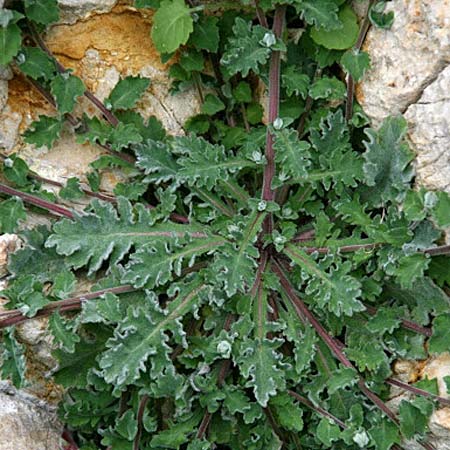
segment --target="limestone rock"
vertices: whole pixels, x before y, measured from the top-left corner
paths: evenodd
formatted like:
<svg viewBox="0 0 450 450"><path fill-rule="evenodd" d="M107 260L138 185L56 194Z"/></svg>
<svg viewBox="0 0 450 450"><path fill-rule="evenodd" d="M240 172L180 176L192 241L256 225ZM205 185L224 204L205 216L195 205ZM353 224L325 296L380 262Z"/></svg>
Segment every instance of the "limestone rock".
<svg viewBox="0 0 450 450"><path fill-rule="evenodd" d="M20 240L17 235L11 234L4 234L0 236L0 277L6 276L7 272L8 255L16 250L20 247Z"/></svg>
<svg viewBox="0 0 450 450"><path fill-rule="evenodd" d="M95 14L109 12L118 0L58 0L58 4L60 9L60 23L75 23L77 20L84 19L95 13Z"/></svg>
<svg viewBox="0 0 450 450"><path fill-rule="evenodd" d="M450 138L450 63L438 76L434 82L427 86L418 101L408 107L405 113L409 126L409 139L417 154L416 162L417 166L418 182L429 188L450 192L450 150L449 146Z"/></svg>
<svg viewBox="0 0 450 450"><path fill-rule="evenodd" d="M430 430L433 436L433 443L437 449L442 450L450 450L450 408L446 407L435 411L431 417L429 425L430 426Z"/></svg>
<svg viewBox="0 0 450 450"><path fill-rule="evenodd" d="M62 427L56 416L56 412L54 408L26 393L18 391L5 382L0 382L0 450L38 450L57 449L61 448L61 437Z"/></svg>
<svg viewBox="0 0 450 450"><path fill-rule="evenodd" d="M101 99L106 98L119 79L131 75L139 75L150 78L152 84L136 107L145 118L155 114L170 134L183 134L183 125L186 120L200 111L200 102L194 89L171 95L170 90L171 82L168 76L168 69L175 60L163 64L150 38L153 11L145 9L139 10L127 5L117 5L108 13L91 16L88 20L70 24L57 24L50 29L46 37L47 44L58 59L67 67L73 69L75 74L81 77L89 88Z"/></svg>
<svg viewBox="0 0 450 450"><path fill-rule="evenodd" d="M372 66L356 89L356 97L376 127L388 115L404 114L409 124L409 140L412 148L416 153L417 179L420 184L430 189L450 191L450 108L450 2L446 0L425 0L421 1L401 0L393 0L387 4L387 11L394 11L395 19L391 30L383 30L372 27L368 34L364 48L370 55Z"/></svg>
<svg viewBox="0 0 450 450"><path fill-rule="evenodd" d="M381 122L386 115L402 113L420 98L424 89L436 79L444 68L450 61L450 6L448 0L424 0L420 1L402 0L389 1L386 11L394 11L395 19L391 30L385 30L372 27L368 34L364 48L370 55L372 64L371 70L367 72L363 80L359 85L357 91L357 98L367 114L371 117L375 124Z"/></svg>

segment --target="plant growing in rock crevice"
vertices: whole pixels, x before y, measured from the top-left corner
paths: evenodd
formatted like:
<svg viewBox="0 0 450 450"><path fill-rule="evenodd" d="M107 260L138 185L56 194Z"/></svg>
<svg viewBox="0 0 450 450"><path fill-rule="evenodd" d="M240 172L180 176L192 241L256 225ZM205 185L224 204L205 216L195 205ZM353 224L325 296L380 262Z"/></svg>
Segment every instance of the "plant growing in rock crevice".
<svg viewBox="0 0 450 450"><path fill-rule="evenodd" d="M2 195L11 197L0 204L0 231L14 232L27 210L59 216L50 226L18 231L26 245L11 257L9 286L4 292L10 310L0 314L4 348L2 374L19 386L27 383L22 348L14 335L14 326L33 317L49 316L59 367L53 377L68 390L60 411L79 448L142 449L238 449L401 448L402 439L415 439L426 449L432 448L426 437L427 420L437 402L445 403L434 382L425 380L412 387L391 378L390 363L398 357L415 359L448 350L449 302L444 290L449 281L442 229L450 224L448 195L411 189L413 155L403 141L407 125L401 117L387 118L378 131L368 128L364 114L353 103L353 80L359 80L369 65L368 55L359 51L370 21L364 19L360 33L351 7L339 0L286 0L201 4L179 0L136 1L136 7L156 7L152 37L161 53L180 49L178 62L170 67L175 92L194 85L203 101L202 113L187 121L185 136L168 137L155 117L146 121L132 109L150 82L134 75L121 80L103 104L80 81L53 58L38 30L55 19L56 5L47 0L45 12L34 1L26 0L23 11L2 11L3 64L14 58L14 64L57 109L55 117L40 117L23 136L28 143L50 147L68 122L80 141L100 145L107 153L94 163L85 183L72 177L55 196L41 186L55 183L32 172L18 155L4 155ZM121 166L130 180L115 187L115 195L99 193L102 169ZM397 414L385 404L390 384L400 386L418 396L402 403ZM82 94L99 109L99 117L74 117L73 108ZM263 124L263 109L252 92L260 81L268 83L268 125ZM67 202L85 196L95 197L83 213L59 204L59 196ZM371 1L370 20L384 27L390 19ZM77 279L85 275L94 282L92 293L77 294ZM35 46L22 46L21 29ZM347 72L347 87L340 77L340 66Z"/></svg>

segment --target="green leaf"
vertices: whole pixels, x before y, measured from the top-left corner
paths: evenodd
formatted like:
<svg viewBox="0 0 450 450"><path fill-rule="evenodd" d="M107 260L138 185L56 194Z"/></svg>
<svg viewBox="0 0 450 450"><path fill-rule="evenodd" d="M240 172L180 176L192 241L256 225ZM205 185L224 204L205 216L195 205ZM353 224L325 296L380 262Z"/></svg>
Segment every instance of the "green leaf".
<svg viewBox="0 0 450 450"><path fill-rule="evenodd" d="M121 299L117 296L111 293L105 293L100 300L91 300L82 304L82 310L80 318L82 323L106 323L104 324L118 323L124 318L121 309Z"/></svg>
<svg viewBox="0 0 450 450"><path fill-rule="evenodd" d="M179 170L179 166L173 157L167 144L163 142L158 142L153 140L149 140L144 143L135 147L134 150L137 156L137 166L145 171L146 175L145 181L149 183L159 184L163 182L172 181L176 180Z"/></svg>
<svg viewBox="0 0 450 450"><path fill-rule="evenodd" d="M0 27L5 28L10 24L12 24L16 23L25 16L22 15L24 14L19 13L18 11L6 9L7 8L2 8L0 11Z"/></svg>
<svg viewBox="0 0 450 450"><path fill-rule="evenodd" d="M333 447L333 442L339 439L341 433L339 427L328 419L323 418L320 421L316 431L317 438L328 448Z"/></svg>
<svg viewBox="0 0 450 450"><path fill-rule="evenodd" d="M6 65L10 63L20 50L22 40L21 31L17 24L12 23L5 27L1 26L0 29L0 65Z"/></svg>
<svg viewBox="0 0 450 450"><path fill-rule="evenodd" d="M42 284L36 276L29 274L23 274L13 283L8 285L8 288L3 290L2 294L6 296L9 300L8 305L20 309L20 312L28 317L33 317L43 307L48 304L49 300L42 294Z"/></svg>
<svg viewBox="0 0 450 450"><path fill-rule="evenodd" d="M292 397L286 393L281 393L270 400L270 408L274 410L278 423L285 429L296 432L302 431L304 424L302 418L302 409L297 405Z"/></svg>
<svg viewBox="0 0 450 450"><path fill-rule="evenodd" d="M242 81L240 81L234 89L233 87L233 96L236 101L242 103L248 103L252 102L252 93L250 85L246 82Z"/></svg>
<svg viewBox="0 0 450 450"><path fill-rule="evenodd" d="M17 63L21 71L30 77L34 79L42 78L48 81L54 77L56 70L56 64L44 51L37 47L23 47L17 57Z"/></svg>
<svg viewBox="0 0 450 450"><path fill-rule="evenodd" d="M73 323L70 319L66 320L62 318L58 312L54 312L51 316L49 320L49 328L54 338L56 343L65 351L69 353L74 353L76 343L80 342L80 338L74 331L73 327Z"/></svg>
<svg viewBox="0 0 450 450"><path fill-rule="evenodd" d="M405 256L400 259L398 267L395 272L395 274L402 288L412 288L416 280L424 276L424 272L428 267L430 260L429 258L422 254L415 254L410 256Z"/></svg>
<svg viewBox="0 0 450 450"><path fill-rule="evenodd" d="M323 30L328 30L341 29L342 27L341 18L337 15L338 8L335 2L331 0L291 0L297 11L306 22L319 28Z"/></svg>
<svg viewBox="0 0 450 450"><path fill-rule="evenodd" d="M64 199L69 200L73 200L78 199L84 196L84 192L81 190L79 179L75 177L70 177L67 181L65 186L60 190L59 195Z"/></svg>
<svg viewBox="0 0 450 450"><path fill-rule="evenodd" d="M150 211L142 205L137 205L137 215L133 210L130 203L123 198L119 198L117 210L109 203L93 200L92 205L92 212L76 216L74 220L63 219L54 225L53 234L47 239L46 247L55 247L58 254L67 256L66 261L71 267L79 268L87 265L90 274L99 270L104 261L109 260L111 265L115 265L125 257L133 246L140 247L146 244L158 241L165 242L185 237L198 235L198 227L175 224L155 224L155 220Z"/></svg>
<svg viewBox="0 0 450 450"><path fill-rule="evenodd" d="M406 190L413 176L413 171L410 163L413 158L413 154L404 142L404 137L407 131L407 127L406 120L401 117L390 117L385 120L377 133L372 129L366 129L365 132L370 141L364 142L367 151L363 155L365 160L364 167L365 180L367 185L373 187L370 191L370 200L373 205L379 206L388 201L396 201Z"/></svg>
<svg viewBox="0 0 450 450"><path fill-rule="evenodd" d="M309 256L293 245L289 243L284 251L310 278L306 291L307 294L313 296L319 308L327 308L337 316L344 314L350 316L355 312L363 311L365 308L359 299L361 296L361 283L355 278L348 274L352 266L350 261L343 262L335 266L330 267L328 272L326 272Z"/></svg>
<svg viewBox="0 0 450 450"><path fill-rule="evenodd" d="M162 285L172 280L174 274L180 276L184 261L189 267L193 265L197 256L210 252L224 244L225 240L218 238L209 238L207 239L201 239L196 242L185 245L169 245L168 243L158 242L144 246L131 256L131 260L126 266L124 274L121 281L126 284L131 284L137 288L151 288Z"/></svg>
<svg viewBox="0 0 450 450"><path fill-rule="evenodd" d="M190 10L186 5L184 0L163 0L159 9L153 17L153 23L151 35L157 50L161 53L171 53L178 49L180 45L185 44L193 30L193 20L190 14Z"/></svg>
<svg viewBox="0 0 450 450"><path fill-rule="evenodd" d="M104 350L106 340L110 334L110 332L96 324L95 329L91 328L86 328L90 334L89 339L84 338L75 344L75 353L69 353L59 348L52 353L58 359L58 369L53 375L55 382L66 388L70 387L84 389L88 386L87 377L94 369L98 369L98 364L96 361L98 354ZM88 394L92 397L92 393Z"/></svg>
<svg viewBox="0 0 450 450"><path fill-rule="evenodd" d="M136 418L133 411L130 409L124 413L121 417L117 418L116 421L115 431L119 433L122 437L131 442L135 437L138 431L138 426Z"/></svg>
<svg viewBox="0 0 450 450"><path fill-rule="evenodd" d="M179 61L180 66L187 72L202 71L204 67L205 62L201 51L189 50L181 53Z"/></svg>
<svg viewBox="0 0 450 450"><path fill-rule="evenodd" d="M57 274L54 280L51 292L52 295L59 299L63 299L68 297L74 290L76 285L76 278L72 271L66 270L61 272Z"/></svg>
<svg viewBox="0 0 450 450"><path fill-rule="evenodd" d="M241 18L237 17L233 26L233 36L229 38L225 53L223 55L221 61L230 76L240 72L245 78L251 69L255 74L260 74L260 66L266 63L270 55L271 49L262 43L265 35L269 33L266 29L258 25L252 26L251 22L248 22Z"/></svg>
<svg viewBox="0 0 450 450"><path fill-rule="evenodd" d="M27 217L25 208L24 208L22 200L18 198L11 198L0 203L0 233L13 233L15 232L19 222L26 220Z"/></svg>
<svg viewBox="0 0 450 450"><path fill-rule="evenodd" d="M445 228L450 226L450 195L446 192L441 191L435 193L438 199L436 204L432 210L432 215L439 227Z"/></svg>
<svg viewBox="0 0 450 450"><path fill-rule="evenodd" d="M368 53L354 50L347 50L341 58L341 64L346 72L350 74L356 82L360 80L363 76L366 71L370 68L370 58Z"/></svg>
<svg viewBox="0 0 450 450"><path fill-rule="evenodd" d="M180 167L177 172L176 177L182 182L187 182L190 186L194 185L212 190L217 184L219 180L228 180L231 174L235 173L241 168L255 165L252 161L236 157L225 150L224 146L215 145L210 143L201 137L192 136L176 138L173 143L173 151L181 155L177 161Z"/></svg>
<svg viewBox="0 0 450 450"><path fill-rule="evenodd" d="M31 20L40 24L44 25L48 25L59 20L59 9L58 5L57 0L25 0L25 12L27 17Z"/></svg>
<svg viewBox="0 0 450 450"><path fill-rule="evenodd" d="M310 32L311 38L318 44L328 49L344 50L353 46L357 40L359 32L359 28L356 15L353 11L350 6L346 5L339 11L338 18L343 27L328 30L319 28L312 28Z"/></svg>
<svg viewBox="0 0 450 450"><path fill-rule="evenodd" d="M147 184L140 182L131 182L133 183L127 182L129 183L119 183L115 186L114 191L114 195L124 197L130 200L138 200L147 190Z"/></svg>
<svg viewBox="0 0 450 450"><path fill-rule="evenodd" d="M62 114L71 113L76 103L77 98L83 95L86 89L82 80L79 78L66 72L67 73L58 74L51 82L51 91L57 103L58 111Z"/></svg>
<svg viewBox="0 0 450 450"><path fill-rule="evenodd" d="M224 246L216 253L213 267L214 277L223 284L226 293L230 297L238 291L244 292L252 286L248 286L248 280L252 280L254 275L256 264L255 260L259 254L258 250L253 245L260 230L266 214L262 213L254 213L234 226L235 230L235 234L236 244L229 243Z"/></svg>
<svg viewBox="0 0 450 450"><path fill-rule="evenodd" d="M128 76L118 82L104 103L107 105L111 105L113 109L129 109L135 106L136 103L150 85L150 81L148 78L144 78L132 76Z"/></svg>
<svg viewBox="0 0 450 450"><path fill-rule="evenodd" d="M407 401L403 400L400 404L399 411L400 427L401 431L405 438L409 439L413 437L417 434L423 435L427 429L428 421L428 417L422 414L420 410Z"/></svg>
<svg viewBox="0 0 450 450"><path fill-rule="evenodd" d="M185 314L197 308L202 300L202 292L208 289L198 279L185 286L181 286L176 298L170 301L164 311L159 305L155 294L148 293L148 301L145 308L129 308L126 318L119 325L114 332L114 336L107 341L107 350L101 355L99 362L103 377L107 383L113 384L116 388L121 389L139 379L142 372L146 370L146 362L150 357L152 361L152 368L149 376L155 380L164 371L169 370L173 367L170 358L171 349L168 344L169 340L168 332L181 337L183 332L180 320ZM173 296L177 291L176 284L168 292L168 296Z"/></svg>
<svg viewBox="0 0 450 450"><path fill-rule="evenodd" d="M448 352L450 348L450 344L448 338L448 331L450 328L450 315L447 314L436 317L433 322L433 333L429 341L429 352L437 354Z"/></svg>
<svg viewBox="0 0 450 450"><path fill-rule="evenodd" d="M142 142L143 138L136 127L132 124L127 124L119 123L117 126L111 129L108 138L112 150L119 151L133 144L137 144Z"/></svg>
<svg viewBox="0 0 450 450"><path fill-rule="evenodd" d="M212 116L213 115L220 111L224 110L225 106L223 102L216 96L212 94L207 94L205 98L205 100L201 108L201 112L204 114Z"/></svg>
<svg viewBox="0 0 450 450"><path fill-rule="evenodd" d="M291 178L298 180L306 179L308 175L308 167L311 165L309 152L310 146L309 142L299 140L298 134L294 129L286 128L279 131L274 131L274 142L273 146L275 151L275 160L282 168L280 172L279 178L284 181Z"/></svg>
<svg viewBox="0 0 450 450"><path fill-rule="evenodd" d="M328 391L331 394L344 390L347 387L355 385L358 381L358 375L356 371L352 368L346 367L341 367L333 372L332 376L328 379L327 383Z"/></svg>
<svg viewBox="0 0 450 450"><path fill-rule="evenodd" d="M331 78L327 77L322 77L316 81L310 86L309 90L309 94L313 99L317 99L338 100L344 98L346 94L346 88L344 83L335 77Z"/></svg>
<svg viewBox="0 0 450 450"><path fill-rule="evenodd" d="M126 124L133 124L139 132L143 139L144 142L149 139L156 140L163 140L166 134L164 128L159 120L154 116L149 117L145 122L143 118L138 112L127 110L129 111L116 111L115 114L118 119L122 122Z"/></svg>
<svg viewBox="0 0 450 450"><path fill-rule="evenodd" d="M52 280L62 271L66 270L66 264L54 250L46 248L44 244L50 232L45 226L39 226L32 229L21 232L20 235L25 244L22 248L10 255L10 259L8 268L10 273L16 278L21 274L33 275L37 281L44 282Z"/></svg>
<svg viewBox="0 0 450 450"><path fill-rule="evenodd" d="M28 178L29 168L26 162L15 154L11 154L9 157L4 160L3 173L6 178L10 181L14 183L19 186L26 186L29 182Z"/></svg>
<svg viewBox="0 0 450 450"><path fill-rule="evenodd" d="M112 127L107 124L103 121L96 117L88 118L85 114L83 120L86 131L77 135L77 142L80 143L88 142L95 143L97 142L103 145L105 145L108 140L112 130Z"/></svg>
<svg viewBox="0 0 450 450"><path fill-rule="evenodd" d="M199 50L206 50L213 53L217 52L219 44L219 29L217 25L218 17L202 15L197 22L195 22L193 31L189 39L189 44L190 44Z"/></svg>
<svg viewBox="0 0 450 450"><path fill-rule="evenodd" d="M377 450L389 450L395 444L400 444L401 440L399 430L397 426L388 419L382 419L381 422L372 427L369 431L370 436L372 440L375 444Z"/></svg>
<svg viewBox="0 0 450 450"><path fill-rule="evenodd" d="M252 303L253 335L253 339L246 337L239 344L237 355L234 356L235 362L238 366L242 375L247 380L246 387L251 387L258 403L263 407L267 407L269 399L285 388L285 370L289 365L282 362L283 356L277 349L281 346L283 340L278 338L270 339L266 336L270 329L267 322L268 302L268 295L266 290L259 286L249 299Z"/></svg>
<svg viewBox="0 0 450 450"><path fill-rule="evenodd" d="M53 144L60 136L63 126L63 122L61 118L54 118L41 115L38 120L33 122L23 135L25 142L36 145L37 148L45 146L50 149Z"/></svg>
<svg viewBox="0 0 450 450"><path fill-rule="evenodd" d="M134 0L134 6L137 8L155 8L155 9L160 7L160 0Z"/></svg>
<svg viewBox="0 0 450 450"><path fill-rule="evenodd" d="M310 79L308 75L303 73L300 73L300 69L297 67L292 65L285 70L281 76L282 81L282 85L286 90L287 95L290 96L294 95L301 96L304 100L307 96L310 83Z"/></svg>
<svg viewBox="0 0 450 450"><path fill-rule="evenodd" d="M26 383L26 362L24 354L24 347L16 340L14 335L15 329L14 327L8 327L3 332L2 342L0 344L2 350L1 357L2 362L1 371L2 379L8 379L12 381L13 385L17 388L25 387Z"/></svg>
<svg viewBox="0 0 450 450"><path fill-rule="evenodd" d="M394 12L392 11L385 13L383 12L386 5L386 1L380 1L370 7L369 14L369 19L373 25L379 28L386 29L390 29L394 21Z"/></svg>

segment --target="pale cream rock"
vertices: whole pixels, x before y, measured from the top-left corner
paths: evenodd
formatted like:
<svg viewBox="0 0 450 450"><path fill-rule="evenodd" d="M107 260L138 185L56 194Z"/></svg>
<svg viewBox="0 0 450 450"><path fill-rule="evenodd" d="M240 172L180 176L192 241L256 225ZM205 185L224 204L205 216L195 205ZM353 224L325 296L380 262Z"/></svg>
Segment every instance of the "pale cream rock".
<svg viewBox="0 0 450 450"><path fill-rule="evenodd" d="M434 356L428 360L423 369L422 368L421 378L437 379L438 387L440 396L446 398L450 398L450 396L447 392L447 388L444 379L444 377L450 376L450 353L447 352L442 354Z"/></svg>
<svg viewBox="0 0 450 450"><path fill-rule="evenodd" d="M4 277L7 273L7 267L9 254L17 250L20 246L21 242L17 235L13 234L4 234L0 236L0 277Z"/></svg>
<svg viewBox="0 0 450 450"><path fill-rule="evenodd" d="M394 11L395 19L391 30L385 30L372 27L367 36L364 48L370 55L372 65L371 70L367 71L362 82L357 87L357 99L376 125L380 123L387 115L403 113L412 104L418 101L422 94L423 90L435 80L450 61L450 0L394 0L387 3L386 12Z"/></svg>
<svg viewBox="0 0 450 450"><path fill-rule="evenodd" d="M405 113L409 126L409 140L416 152L417 176L417 182L431 189L444 190L450 193L450 64L438 76L436 80L426 87L418 101L409 106Z"/></svg>
<svg viewBox="0 0 450 450"><path fill-rule="evenodd" d="M60 9L60 22L72 24L79 20L87 19L90 15L109 12L117 2L117 0L58 0L58 5Z"/></svg>
<svg viewBox="0 0 450 450"><path fill-rule="evenodd" d="M50 406L46 403L22 391L18 391L9 385L9 383L0 381L0 450L56 450L60 448L62 443L60 436L62 432L62 426L57 418L56 412L56 408Z"/></svg>

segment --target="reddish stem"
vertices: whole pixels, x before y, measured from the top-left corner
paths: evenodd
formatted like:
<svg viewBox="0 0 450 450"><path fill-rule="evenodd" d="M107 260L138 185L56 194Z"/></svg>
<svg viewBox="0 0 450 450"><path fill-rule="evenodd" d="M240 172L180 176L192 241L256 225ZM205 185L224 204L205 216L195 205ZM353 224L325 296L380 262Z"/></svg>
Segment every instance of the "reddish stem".
<svg viewBox="0 0 450 450"><path fill-rule="evenodd" d="M450 406L450 400L435 394L429 392L398 380L393 378L387 378L386 383L392 386L398 387L404 390L408 391L417 395L433 399L445 405Z"/></svg>
<svg viewBox="0 0 450 450"><path fill-rule="evenodd" d="M140 440L142 435L143 425L143 418L145 410L147 404L149 399L149 395L143 395L140 401L138 410L137 417L138 430L135 438L133 444L133 450L139 450Z"/></svg>
<svg viewBox="0 0 450 450"><path fill-rule="evenodd" d="M300 318L305 317L310 323L337 359L346 367L356 370L353 365L344 354L342 350L341 345L337 344L335 340L325 329L309 310L303 301L296 295L295 291L290 282L286 277L281 267L277 261L273 261L272 269L279 279L288 297L291 301L297 314ZM360 378L358 385L362 392L383 412L395 423L397 424L398 420L393 411L391 411L379 397L367 388L364 380Z"/></svg>
<svg viewBox="0 0 450 450"><path fill-rule="evenodd" d="M115 115L109 110L105 106L93 93L86 89L84 95L103 115L108 122L115 128L119 123L119 121ZM66 68L57 60L42 38L36 30L33 24L28 20L28 25L32 35L36 43L55 63L59 72L63 73L67 72Z"/></svg>
<svg viewBox="0 0 450 450"><path fill-rule="evenodd" d="M432 330L428 328L422 326L414 322L407 319L401 319L401 323L403 327L410 330L428 337L432 337ZM369 305L365 305L366 309L366 310L369 314L374 315L377 313L377 309L374 307Z"/></svg>
<svg viewBox="0 0 450 450"><path fill-rule="evenodd" d="M92 299L98 298L107 293L120 294L131 292L136 290L132 285L124 285L116 287L109 288L62 300L52 302L45 306L33 317L28 317L19 310L12 310L0 313L0 329L9 326L19 324L25 321L49 315L56 310L60 312L67 312L77 310L81 308L83 302Z"/></svg>
<svg viewBox="0 0 450 450"><path fill-rule="evenodd" d="M72 219L75 217L72 211L68 209L51 202L42 199L36 196L19 191L8 186L0 183L0 193L21 198L25 203L45 209L53 213Z"/></svg>
<svg viewBox="0 0 450 450"><path fill-rule="evenodd" d="M322 408L313 404L310 400L291 390L288 390L287 393L301 403L313 410L320 415L327 418L331 420L342 429L346 429L347 427L345 423L338 418L333 415L329 412Z"/></svg>
<svg viewBox="0 0 450 450"><path fill-rule="evenodd" d="M268 117L269 125L272 125L279 114L280 92L280 51L272 51L270 62L269 75L269 110ZM265 154L267 162L265 166L263 182L262 199L266 201L273 201L275 198L275 193L272 189L272 183L275 172L275 156L273 146L274 137L268 129L266 139L266 149ZM273 27L273 32L278 40L281 36L284 23L285 7L278 6L275 11ZM264 229L265 233L271 233L273 228L273 219L269 215L264 222Z"/></svg>
<svg viewBox="0 0 450 450"><path fill-rule="evenodd" d="M265 28L269 28L268 22L266 17L263 11L259 5L259 0L255 0L254 3L257 16L259 22L261 26Z"/></svg>

